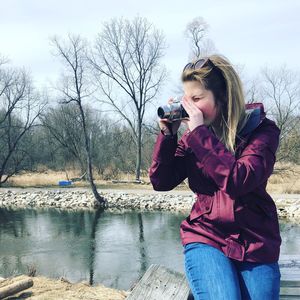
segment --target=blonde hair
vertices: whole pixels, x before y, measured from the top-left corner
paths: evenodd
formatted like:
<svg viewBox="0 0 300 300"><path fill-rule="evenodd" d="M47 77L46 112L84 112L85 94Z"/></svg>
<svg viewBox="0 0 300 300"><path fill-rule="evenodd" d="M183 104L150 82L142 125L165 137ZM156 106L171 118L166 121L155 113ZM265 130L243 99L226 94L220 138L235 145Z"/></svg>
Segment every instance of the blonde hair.
<svg viewBox="0 0 300 300"><path fill-rule="evenodd" d="M204 57L209 59L211 63L205 64L207 65L199 69L188 69L183 71L181 78L182 82L191 81L197 81L206 89L212 91L218 108L221 115L220 122L220 128L218 128L221 133L219 137L220 141L224 143L225 147L234 154L236 148L235 141L239 131L245 123L246 119L244 93L241 81L237 73L228 60L228 59L220 55L210 55L212 56Z"/></svg>

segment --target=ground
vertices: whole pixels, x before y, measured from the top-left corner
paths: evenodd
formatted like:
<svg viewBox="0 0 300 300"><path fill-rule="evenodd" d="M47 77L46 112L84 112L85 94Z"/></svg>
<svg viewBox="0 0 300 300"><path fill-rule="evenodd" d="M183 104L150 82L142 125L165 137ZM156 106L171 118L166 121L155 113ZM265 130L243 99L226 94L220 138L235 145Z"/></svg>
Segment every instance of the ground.
<svg viewBox="0 0 300 300"><path fill-rule="evenodd" d="M78 299L87 300L124 300L129 293L125 291L108 288L102 285L91 286L87 283L84 282L73 284L62 278L60 279L51 279L44 277L40 276L36 277L30 277L23 275L10 278L0 281L0 288L23 279L32 278L33 282L33 286L30 288L13 296L4 299L9 300L26 299L39 300L57 300L61 299L66 300L80 300Z"/></svg>

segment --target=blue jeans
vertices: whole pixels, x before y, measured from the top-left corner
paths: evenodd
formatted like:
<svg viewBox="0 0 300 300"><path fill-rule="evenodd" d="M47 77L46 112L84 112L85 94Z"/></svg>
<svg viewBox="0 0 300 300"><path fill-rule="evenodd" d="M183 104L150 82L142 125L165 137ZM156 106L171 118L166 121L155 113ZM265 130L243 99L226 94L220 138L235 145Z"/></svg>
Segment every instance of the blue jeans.
<svg viewBox="0 0 300 300"><path fill-rule="evenodd" d="M197 242L193 242L184 246L185 266L185 271L187 279L195 300L219 300L223 299L238 300L279 300L280 282L281 276L278 263L266 263L242 262L231 259L226 256L218 249L210 245Z"/></svg>

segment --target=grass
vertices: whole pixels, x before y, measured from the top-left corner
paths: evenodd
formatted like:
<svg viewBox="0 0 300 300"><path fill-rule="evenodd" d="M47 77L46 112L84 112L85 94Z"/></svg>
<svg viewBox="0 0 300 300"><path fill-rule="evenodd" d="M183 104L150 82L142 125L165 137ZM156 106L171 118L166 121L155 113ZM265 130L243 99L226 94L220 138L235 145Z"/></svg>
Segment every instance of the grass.
<svg viewBox="0 0 300 300"><path fill-rule="evenodd" d="M25 188L30 187L57 187L60 180L67 180L68 178L79 177L78 171L74 170L66 170L68 172L47 170L43 170L38 172L28 172L19 174L10 178L10 179L6 186L13 187L21 187ZM300 165L290 164L276 163L274 172L269 179L267 186L267 190L269 193L280 194L300 194ZM152 186L147 175L148 174L142 174L141 179L144 183L140 184L136 184L130 183L126 184L122 183L114 183L110 180L105 180L96 175L95 180L96 184L99 189L147 189L152 190ZM120 174L117 179L124 180L134 180L135 178L134 174ZM82 181L76 182L70 187L87 187L90 185L85 181ZM178 190L188 190L187 184L183 184L177 187Z"/></svg>
<svg viewBox="0 0 300 300"><path fill-rule="evenodd" d="M300 165L293 164L289 163L276 163L275 166L275 170L269 179L267 187L267 191L271 193L278 194L300 194Z"/></svg>
<svg viewBox="0 0 300 300"><path fill-rule="evenodd" d="M50 188L51 187L58 187L58 182L62 180L68 180L68 178L81 177L77 170L68 170L67 172L61 171L44 170L37 172L24 172L20 174L14 176L10 178L5 187L17 187L21 188L38 187ZM113 177L109 180L103 180L100 176L94 175L96 185L100 189L111 189L115 188L122 189L152 189L149 179L146 175L141 176L142 184L124 183L112 183ZM122 174L118 176L118 179L123 180L134 180L135 178L134 174ZM83 180L76 182L69 187L89 187L89 183Z"/></svg>
<svg viewBox="0 0 300 300"><path fill-rule="evenodd" d="M107 287L101 284L90 286L87 282L71 283L63 277L59 279L53 279L47 278L43 276L31 277L24 275L19 275L14 277L10 277L0 281L0 288L8 286L10 284L16 283L22 280L32 279L34 283L32 287L26 290L20 292L9 298L10 299L31 299L35 300L58 299L71 300L78 299L92 300L96 299L103 300L111 299L120 300L126 299L128 292L123 290L119 290Z"/></svg>

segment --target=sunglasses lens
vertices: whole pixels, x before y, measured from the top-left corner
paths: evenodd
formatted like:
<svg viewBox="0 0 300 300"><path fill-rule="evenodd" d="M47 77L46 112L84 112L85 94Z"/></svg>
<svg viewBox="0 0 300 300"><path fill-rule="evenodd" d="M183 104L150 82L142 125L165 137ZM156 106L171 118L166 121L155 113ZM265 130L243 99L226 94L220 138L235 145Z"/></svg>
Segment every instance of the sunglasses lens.
<svg viewBox="0 0 300 300"><path fill-rule="evenodd" d="M201 69L199 68L203 67L204 63L205 65L206 59L201 59L197 61L194 68L197 69Z"/></svg>
<svg viewBox="0 0 300 300"><path fill-rule="evenodd" d="M184 68L183 71L184 71L191 68L193 65L192 63L188 63Z"/></svg>
<svg viewBox="0 0 300 300"><path fill-rule="evenodd" d="M198 60L194 63L189 63L184 67L183 71L184 71L188 69L200 69L205 65L206 65L207 62L211 64L211 61L208 59L200 59Z"/></svg>

